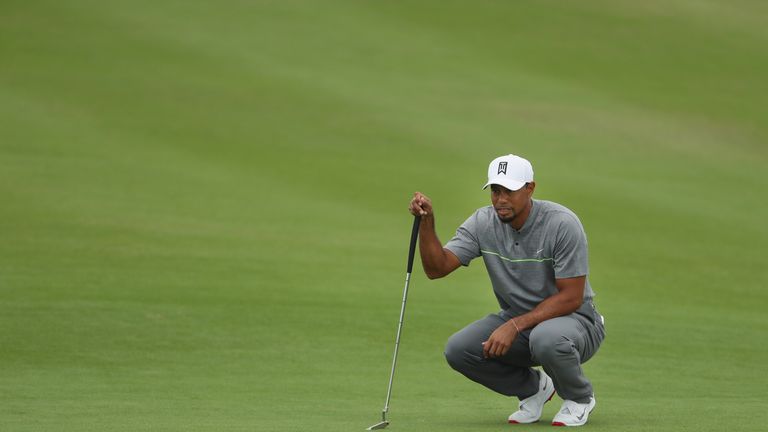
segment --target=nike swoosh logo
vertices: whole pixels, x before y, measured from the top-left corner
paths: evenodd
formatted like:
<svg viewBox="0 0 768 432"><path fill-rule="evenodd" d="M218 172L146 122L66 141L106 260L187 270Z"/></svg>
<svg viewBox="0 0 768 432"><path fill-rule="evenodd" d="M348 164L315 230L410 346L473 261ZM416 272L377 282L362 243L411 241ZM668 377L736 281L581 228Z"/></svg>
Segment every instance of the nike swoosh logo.
<svg viewBox="0 0 768 432"><path fill-rule="evenodd" d="M586 413L586 409L582 414L581 416L577 416L577 418L580 422L582 420Z"/></svg>

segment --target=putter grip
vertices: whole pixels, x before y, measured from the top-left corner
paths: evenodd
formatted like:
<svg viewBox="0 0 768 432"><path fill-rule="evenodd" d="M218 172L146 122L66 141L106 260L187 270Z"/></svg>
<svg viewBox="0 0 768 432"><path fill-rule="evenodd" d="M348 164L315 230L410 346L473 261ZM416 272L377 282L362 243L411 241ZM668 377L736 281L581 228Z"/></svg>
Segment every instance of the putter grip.
<svg viewBox="0 0 768 432"><path fill-rule="evenodd" d="M411 274L413 265L415 252L420 223L420 216L414 216L414 219L410 241L409 252L407 266L407 273Z"/></svg>

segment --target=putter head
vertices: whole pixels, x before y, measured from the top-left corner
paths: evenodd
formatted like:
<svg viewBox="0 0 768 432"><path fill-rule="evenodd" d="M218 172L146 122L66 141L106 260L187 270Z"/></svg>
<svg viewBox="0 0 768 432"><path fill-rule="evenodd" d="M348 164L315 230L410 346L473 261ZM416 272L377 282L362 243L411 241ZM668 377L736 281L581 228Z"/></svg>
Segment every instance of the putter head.
<svg viewBox="0 0 768 432"><path fill-rule="evenodd" d="M377 430L386 428L389 424L389 421L385 421L387 420L380 422L369 427L367 430Z"/></svg>

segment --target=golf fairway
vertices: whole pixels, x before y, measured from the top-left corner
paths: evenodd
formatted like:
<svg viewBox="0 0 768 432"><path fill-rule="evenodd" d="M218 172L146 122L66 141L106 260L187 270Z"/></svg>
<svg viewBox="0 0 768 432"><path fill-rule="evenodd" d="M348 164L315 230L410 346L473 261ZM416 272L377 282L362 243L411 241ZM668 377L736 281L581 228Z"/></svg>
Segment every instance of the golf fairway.
<svg viewBox="0 0 768 432"><path fill-rule="evenodd" d="M0 431L360 431L381 420L400 305L411 222L406 206L415 190L433 199L439 236L444 243L473 210L490 202L483 185L489 160L510 152L532 160L537 185L534 197L559 202L579 214L589 238L591 283L608 332L601 350L584 367L594 386L597 406L586 427L590 431L756 431L766 429L768 238L768 85L768 5L758 1L519 1L148 1L7 1L0 5L0 377ZM412 278L389 416L391 431L483 431L546 430L562 400L547 403L541 423L518 428L505 422L517 403L468 381L446 365L442 352L446 338L466 324L498 309L481 261L442 280L428 281L417 258Z"/></svg>

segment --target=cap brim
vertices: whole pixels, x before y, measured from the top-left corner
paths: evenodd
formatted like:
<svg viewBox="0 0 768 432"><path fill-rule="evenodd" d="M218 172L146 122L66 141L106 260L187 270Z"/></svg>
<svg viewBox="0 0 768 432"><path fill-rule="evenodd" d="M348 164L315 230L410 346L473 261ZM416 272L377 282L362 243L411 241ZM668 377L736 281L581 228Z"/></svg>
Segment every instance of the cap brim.
<svg viewBox="0 0 768 432"><path fill-rule="evenodd" d="M484 184L486 185L482 188L485 189L489 186L495 184L500 185L512 191L516 191L522 188L526 183L524 182L517 181L506 178L502 178L496 177L498 178L491 179L488 183Z"/></svg>

